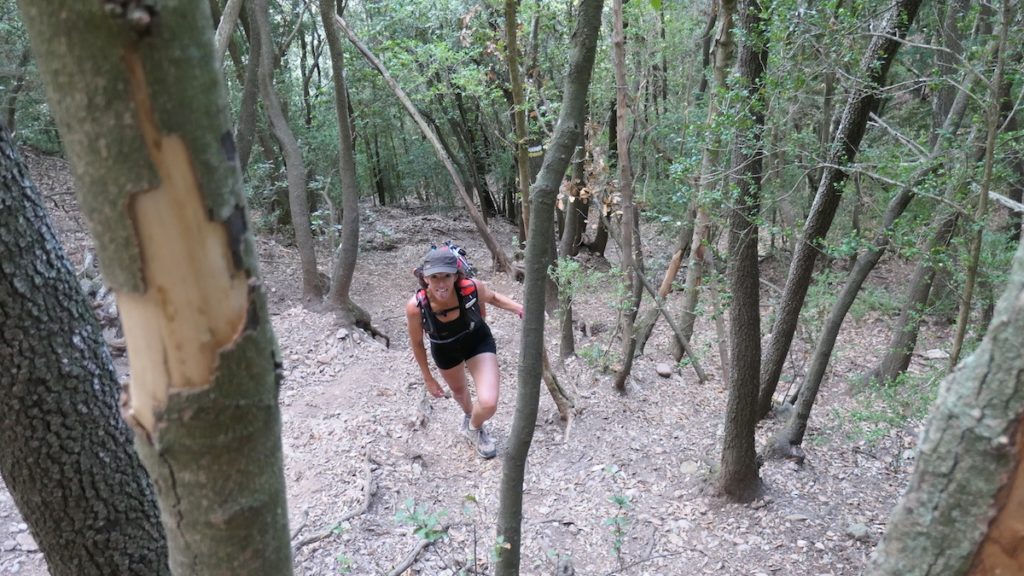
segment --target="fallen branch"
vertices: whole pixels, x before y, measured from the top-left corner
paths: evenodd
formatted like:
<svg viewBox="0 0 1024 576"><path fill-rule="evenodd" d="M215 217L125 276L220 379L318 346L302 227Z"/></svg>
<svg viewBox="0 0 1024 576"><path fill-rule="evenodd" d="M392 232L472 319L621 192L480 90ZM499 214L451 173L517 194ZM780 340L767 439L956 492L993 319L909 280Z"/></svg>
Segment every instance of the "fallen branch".
<svg viewBox="0 0 1024 576"><path fill-rule="evenodd" d="M681 344L684 350L691 360L691 364L700 382L706 382L707 378L697 358L689 344L685 338L683 338L682 333L662 303L650 282L643 274L637 273L638 278L640 279L644 287L652 296L656 305L661 313Z"/></svg>

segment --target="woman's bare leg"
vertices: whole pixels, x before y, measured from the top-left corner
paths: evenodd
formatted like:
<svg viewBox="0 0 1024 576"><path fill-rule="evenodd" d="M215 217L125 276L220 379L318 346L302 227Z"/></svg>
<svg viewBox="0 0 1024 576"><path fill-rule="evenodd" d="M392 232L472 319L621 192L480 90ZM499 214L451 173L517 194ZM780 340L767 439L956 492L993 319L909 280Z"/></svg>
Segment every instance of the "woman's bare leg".
<svg viewBox="0 0 1024 576"><path fill-rule="evenodd" d="M469 371L473 378L476 389L477 403L472 412L470 426L475 429L479 429L483 423L490 419L495 414L499 395L499 368L495 353L483 353L475 356L466 361ZM463 373L463 381L465 377Z"/></svg>
<svg viewBox="0 0 1024 576"><path fill-rule="evenodd" d="M466 363L461 363L453 368L440 370L442 377L451 391L454 398L463 409L464 413L469 414L473 412L473 405L471 396L467 386L467 381L465 371Z"/></svg>

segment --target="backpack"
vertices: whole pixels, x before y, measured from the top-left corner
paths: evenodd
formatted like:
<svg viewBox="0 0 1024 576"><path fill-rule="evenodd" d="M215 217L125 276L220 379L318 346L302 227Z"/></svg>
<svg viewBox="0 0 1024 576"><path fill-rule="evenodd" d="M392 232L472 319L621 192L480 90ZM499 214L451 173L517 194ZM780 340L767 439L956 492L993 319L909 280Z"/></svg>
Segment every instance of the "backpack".
<svg viewBox="0 0 1024 576"><path fill-rule="evenodd" d="M464 320L465 330L447 338L440 338L437 316L432 312L425 288L419 289L416 293L416 299L421 315L421 324L431 343L440 344L451 342L472 331L484 322L480 307L476 282L468 278L461 278L456 281L455 290L459 306L462 310L459 319Z"/></svg>

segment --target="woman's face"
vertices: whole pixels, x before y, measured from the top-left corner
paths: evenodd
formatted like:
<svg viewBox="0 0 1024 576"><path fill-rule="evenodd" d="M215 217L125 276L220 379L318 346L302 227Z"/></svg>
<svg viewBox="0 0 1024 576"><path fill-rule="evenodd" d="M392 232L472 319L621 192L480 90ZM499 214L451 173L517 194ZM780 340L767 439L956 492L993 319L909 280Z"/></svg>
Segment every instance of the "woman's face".
<svg viewBox="0 0 1024 576"><path fill-rule="evenodd" d="M434 298L441 300L445 300L453 295L455 277L455 273L436 273L425 277L428 286L428 290Z"/></svg>

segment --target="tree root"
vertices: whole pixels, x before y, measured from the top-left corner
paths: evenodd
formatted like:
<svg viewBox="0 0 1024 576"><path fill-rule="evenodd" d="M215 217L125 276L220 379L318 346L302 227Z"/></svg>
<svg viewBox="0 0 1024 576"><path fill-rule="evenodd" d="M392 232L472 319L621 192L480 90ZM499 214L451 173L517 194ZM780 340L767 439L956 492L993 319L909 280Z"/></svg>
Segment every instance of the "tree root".
<svg viewBox="0 0 1024 576"><path fill-rule="evenodd" d="M377 487L373 479L372 468L374 464L379 464L367 450L363 477L362 481L363 487L362 501L359 505L339 518L331 527L324 531L305 538L293 545L293 554L297 553L301 548L325 539L336 533L336 527L343 523L363 514L367 511ZM302 527L294 533L296 537Z"/></svg>
<svg viewBox="0 0 1024 576"><path fill-rule="evenodd" d="M412 566L421 552L434 542L421 538L417 544L403 560L388 573L388 576L400 576L408 569ZM441 528L442 532L447 533L450 527L450 524L444 524Z"/></svg>

